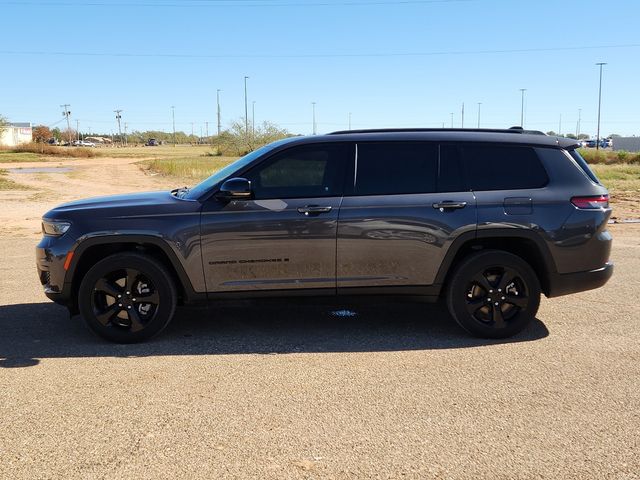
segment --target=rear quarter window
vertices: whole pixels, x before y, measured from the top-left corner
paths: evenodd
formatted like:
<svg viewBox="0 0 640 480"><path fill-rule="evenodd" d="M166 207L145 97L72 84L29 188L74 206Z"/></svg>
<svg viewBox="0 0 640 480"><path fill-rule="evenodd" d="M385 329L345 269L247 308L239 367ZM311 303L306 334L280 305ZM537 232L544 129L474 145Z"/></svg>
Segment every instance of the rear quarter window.
<svg viewBox="0 0 640 480"><path fill-rule="evenodd" d="M597 184L601 184L601 183L595 174L591 169L586 161L580 154L577 150L574 149L568 152L570 155L576 162L581 169L593 182Z"/></svg>
<svg viewBox="0 0 640 480"><path fill-rule="evenodd" d="M548 176L541 162L533 148L524 146L484 145L464 145L462 149L463 153L463 163L470 189L478 191L491 190L533 189L544 187L548 182Z"/></svg>

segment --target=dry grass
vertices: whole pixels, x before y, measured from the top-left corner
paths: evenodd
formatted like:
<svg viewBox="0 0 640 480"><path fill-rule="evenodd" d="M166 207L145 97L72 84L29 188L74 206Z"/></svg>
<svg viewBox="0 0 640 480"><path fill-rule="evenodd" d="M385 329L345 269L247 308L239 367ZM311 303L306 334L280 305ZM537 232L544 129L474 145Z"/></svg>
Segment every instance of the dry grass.
<svg viewBox="0 0 640 480"><path fill-rule="evenodd" d="M14 163L33 162L48 161L47 157L43 157L31 152L18 152L18 153L6 150L0 150L0 163Z"/></svg>
<svg viewBox="0 0 640 480"><path fill-rule="evenodd" d="M0 191L5 190L29 190L30 187L23 185L17 183L11 180L6 176L8 172L6 170L0 169Z"/></svg>
<svg viewBox="0 0 640 480"><path fill-rule="evenodd" d="M8 148L4 147L0 151L12 154L28 153L46 156L81 158L91 158L97 156L98 152L94 148L71 147L63 147L55 146L43 143L30 143ZM33 161L40 161L39 160L30 160Z"/></svg>
<svg viewBox="0 0 640 480"><path fill-rule="evenodd" d="M199 181L209 176L237 159L233 157L194 157L179 158L163 158L150 160L142 163L149 171L163 175L193 181Z"/></svg>
<svg viewBox="0 0 640 480"><path fill-rule="evenodd" d="M153 147L138 146L132 147L104 147L100 148L100 155L113 158L138 158L142 159L155 158L159 159L172 158L196 158L213 154L213 148L209 145L190 145L186 144L177 146L169 145L165 145Z"/></svg>

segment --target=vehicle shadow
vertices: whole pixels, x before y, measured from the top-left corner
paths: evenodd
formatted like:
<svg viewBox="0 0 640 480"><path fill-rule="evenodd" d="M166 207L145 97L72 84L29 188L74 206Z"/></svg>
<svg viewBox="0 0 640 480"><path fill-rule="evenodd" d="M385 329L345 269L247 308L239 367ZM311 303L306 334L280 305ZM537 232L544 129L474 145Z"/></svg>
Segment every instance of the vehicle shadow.
<svg viewBox="0 0 640 480"><path fill-rule="evenodd" d="M229 301L210 308L180 308L170 326L157 337L143 344L119 345L106 342L92 334L78 316L70 319L65 308L52 303L32 303L0 306L0 367L11 368L37 365L42 358L107 357L140 357L168 355L285 354L289 353L364 352L466 348L539 340L549 335L545 325L537 318L523 333L503 341L473 338L456 325L442 305L411 301L371 300L366 303L345 303L341 301L276 300Z"/></svg>

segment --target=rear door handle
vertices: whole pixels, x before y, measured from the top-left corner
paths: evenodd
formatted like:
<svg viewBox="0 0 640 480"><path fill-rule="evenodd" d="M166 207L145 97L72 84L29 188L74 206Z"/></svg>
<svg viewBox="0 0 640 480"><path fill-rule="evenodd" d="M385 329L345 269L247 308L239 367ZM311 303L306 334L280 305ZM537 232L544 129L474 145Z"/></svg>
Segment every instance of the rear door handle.
<svg viewBox="0 0 640 480"><path fill-rule="evenodd" d="M309 205L304 207L300 207L296 210L300 213L305 215L305 216L321 214L322 213L327 213L332 210L332 206L323 206Z"/></svg>
<svg viewBox="0 0 640 480"><path fill-rule="evenodd" d="M442 211L449 209L460 209L466 207L467 202L461 201L443 201L441 202L437 202L432 205L434 209L438 209Z"/></svg>

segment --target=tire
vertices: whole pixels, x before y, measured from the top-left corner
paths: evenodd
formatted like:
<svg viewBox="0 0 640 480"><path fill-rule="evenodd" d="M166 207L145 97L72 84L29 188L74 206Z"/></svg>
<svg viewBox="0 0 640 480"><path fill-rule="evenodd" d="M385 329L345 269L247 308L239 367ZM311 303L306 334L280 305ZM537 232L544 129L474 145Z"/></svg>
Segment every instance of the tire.
<svg viewBox="0 0 640 480"><path fill-rule="evenodd" d="M459 325L473 335L484 338L505 338L517 334L527 327L534 318L539 307L541 290L539 280L530 265L521 258L513 254L497 250L488 250L475 253L466 258L458 265L453 273L447 289L446 297L448 310Z"/></svg>
<svg viewBox="0 0 640 480"><path fill-rule="evenodd" d="M86 274L81 282L78 295L78 304L81 315L89 328L95 333L103 338L116 343L135 343L149 339L163 330L171 320L175 311L177 300L176 289L170 274L162 264L151 257L135 253L118 253L110 256L96 263Z"/></svg>

